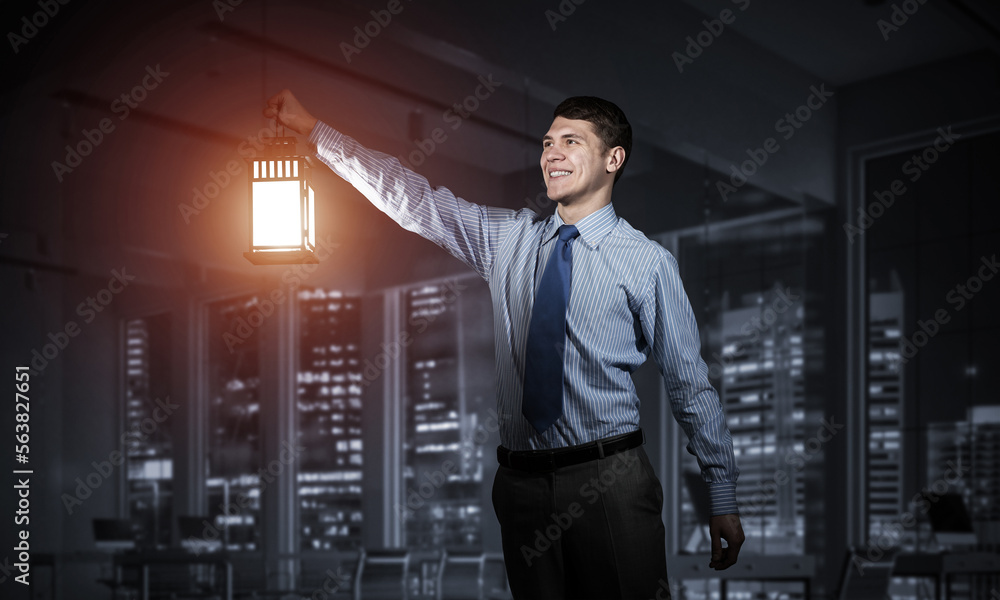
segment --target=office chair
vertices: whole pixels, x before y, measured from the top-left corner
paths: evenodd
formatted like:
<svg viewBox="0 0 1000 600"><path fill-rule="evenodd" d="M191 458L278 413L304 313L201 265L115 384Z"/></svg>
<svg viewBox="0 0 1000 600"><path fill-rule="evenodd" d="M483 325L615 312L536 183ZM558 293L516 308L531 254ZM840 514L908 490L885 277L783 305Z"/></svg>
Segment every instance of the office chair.
<svg viewBox="0 0 1000 600"><path fill-rule="evenodd" d="M95 547L98 550L113 552L127 550L134 550L142 534L138 524L129 519L93 518L92 524Z"/></svg>
<svg viewBox="0 0 1000 600"><path fill-rule="evenodd" d="M890 598L888 592L895 563L895 550L885 551L880 560L873 561L853 548L849 548L846 555L841 577L837 600L886 600Z"/></svg>
<svg viewBox="0 0 1000 600"><path fill-rule="evenodd" d="M410 556L407 550L401 549L362 550L355 578L354 593L354 600L409 600L409 593L407 583L407 577Z"/></svg>
<svg viewBox="0 0 1000 600"><path fill-rule="evenodd" d="M510 599L511 595L507 584L505 567L502 555L467 551L452 551L444 555L439 573L438 593L437 600L489 600Z"/></svg>
<svg viewBox="0 0 1000 600"><path fill-rule="evenodd" d="M486 553L483 557L483 598L486 600L512 600L512 594L509 587L503 555L499 553Z"/></svg>
<svg viewBox="0 0 1000 600"><path fill-rule="evenodd" d="M450 551L443 556L442 565L438 574L438 600L482 600L482 586L483 555L479 552L461 551Z"/></svg>

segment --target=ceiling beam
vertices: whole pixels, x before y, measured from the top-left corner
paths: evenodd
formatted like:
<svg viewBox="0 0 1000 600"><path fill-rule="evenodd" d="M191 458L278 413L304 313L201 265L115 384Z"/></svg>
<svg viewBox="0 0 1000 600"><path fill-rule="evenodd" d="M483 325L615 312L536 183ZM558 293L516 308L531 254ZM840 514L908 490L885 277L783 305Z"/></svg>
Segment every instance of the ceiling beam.
<svg viewBox="0 0 1000 600"><path fill-rule="evenodd" d="M202 27L204 31L252 50L265 51L336 75L393 96L446 111L452 107L435 98L407 89L345 67L338 63L327 60L263 36L220 23L211 22ZM537 145L538 141L537 137L519 129L487 119L473 112L466 119L496 132Z"/></svg>
<svg viewBox="0 0 1000 600"><path fill-rule="evenodd" d="M131 109L129 116L138 120L174 133L178 133L211 143L225 146L231 148L241 143L243 140L220 131L196 125L186 121L161 115L139 108ZM78 90L64 89L53 92L52 97L70 105L102 111L106 111L111 102L109 99L96 96Z"/></svg>
<svg viewBox="0 0 1000 600"><path fill-rule="evenodd" d="M1000 55L1000 9L995 0L946 0L942 2L936 2L929 5L950 18L959 25L969 30L995 54Z"/></svg>

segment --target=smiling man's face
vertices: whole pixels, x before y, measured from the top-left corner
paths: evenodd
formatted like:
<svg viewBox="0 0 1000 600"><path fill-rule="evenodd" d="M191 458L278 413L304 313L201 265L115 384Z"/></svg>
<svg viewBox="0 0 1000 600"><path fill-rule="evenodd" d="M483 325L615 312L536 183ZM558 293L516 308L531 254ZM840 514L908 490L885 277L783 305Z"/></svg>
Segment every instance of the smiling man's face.
<svg viewBox="0 0 1000 600"><path fill-rule="evenodd" d="M611 152L594 132L592 124L588 121L567 119L561 116L554 119L550 128L543 138L543 149L540 161L548 197L559 204L570 204L590 198L602 189L613 185L614 172L609 172L609 167L614 161Z"/></svg>

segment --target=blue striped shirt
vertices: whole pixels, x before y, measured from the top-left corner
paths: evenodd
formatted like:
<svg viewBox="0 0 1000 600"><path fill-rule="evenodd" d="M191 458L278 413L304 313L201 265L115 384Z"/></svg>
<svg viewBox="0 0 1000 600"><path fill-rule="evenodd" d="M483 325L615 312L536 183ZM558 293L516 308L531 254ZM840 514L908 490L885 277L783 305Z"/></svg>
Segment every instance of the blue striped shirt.
<svg viewBox="0 0 1000 600"><path fill-rule="evenodd" d="M396 158L366 148L320 121L308 137L317 157L403 227L435 243L477 271L489 284L493 303L500 443L513 450L541 449L574 445L634 431L639 428L639 400L630 375L651 353L663 377L674 416L689 438L688 449L698 460L704 478L709 484L712 515L737 513L735 483L738 475L731 438L718 394L707 379L707 366L701 356L697 324L681 281L675 257L618 217L611 203L575 223L581 235L573 242L572 282L567 311L563 415L540 435L522 415L521 407L525 349L534 294L553 248L558 227L564 224L557 211L547 219L526 208L517 211L468 203L444 187L432 188L425 178L403 167Z"/></svg>

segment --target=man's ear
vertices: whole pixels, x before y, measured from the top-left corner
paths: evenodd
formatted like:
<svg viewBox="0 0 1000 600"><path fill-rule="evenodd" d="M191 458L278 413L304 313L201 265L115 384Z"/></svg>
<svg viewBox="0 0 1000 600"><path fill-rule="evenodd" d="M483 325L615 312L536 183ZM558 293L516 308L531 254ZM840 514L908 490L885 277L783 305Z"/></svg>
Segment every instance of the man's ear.
<svg viewBox="0 0 1000 600"><path fill-rule="evenodd" d="M620 146L616 146L609 151L606 164L606 169L608 173L615 173L621 168L624 163L626 155L624 148Z"/></svg>

